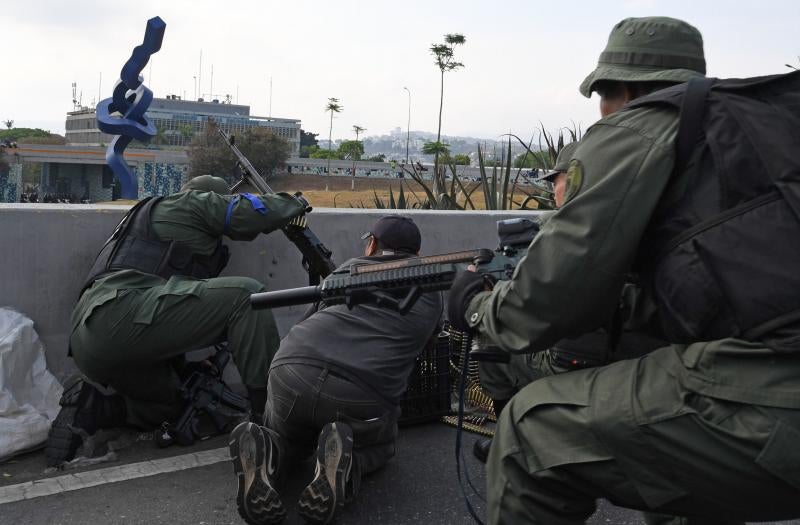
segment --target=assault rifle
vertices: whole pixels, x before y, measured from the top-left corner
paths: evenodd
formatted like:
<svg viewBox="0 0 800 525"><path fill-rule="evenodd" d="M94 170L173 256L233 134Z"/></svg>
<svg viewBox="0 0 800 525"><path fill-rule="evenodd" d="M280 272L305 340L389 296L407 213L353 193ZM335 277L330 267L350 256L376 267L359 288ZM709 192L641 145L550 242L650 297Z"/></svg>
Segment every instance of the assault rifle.
<svg viewBox="0 0 800 525"><path fill-rule="evenodd" d="M302 255L302 265L309 275L309 282L313 285L319 283L320 279L326 278L336 267L331 258L332 252L324 246L317 236L309 228L305 215L294 219L281 229L289 240L298 248ZM275 193L246 157L241 152L235 144L234 136L226 134L223 130L218 128L218 132L222 137L226 145L230 148L237 160L237 166L243 177L231 187L231 192L235 192L240 187L245 184L249 184L262 194L270 194ZM296 196L303 198L299 192Z"/></svg>
<svg viewBox="0 0 800 525"><path fill-rule="evenodd" d="M510 279L519 260L525 253L528 246L539 230L539 223L531 220L518 218L498 221L497 226L500 245L496 250L476 249L443 254L409 258L387 262L356 264L332 273L318 285L292 289L252 294L249 299L254 309L281 307L312 303L321 301L327 305L345 304L349 307L359 304L369 303L393 309L406 314L423 293L435 292L449 289L459 270L463 270L470 264L474 265L479 273L490 275L498 280Z"/></svg>
<svg viewBox="0 0 800 525"><path fill-rule="evenodd" d="M215 345L215 355L210 358L208 367L201 367L191 372L183 382L180 393L186 402L184 410L176 423L164 422L154 434L155 442L162 448L175 443L185 446L191 445L197 440L203 440L223 432L235 418L230 412L242 414L247 411L248 403L246 399L232 391L223 380L222 375L231 357L226 343ZM214 427L203 429L198 427L198 415L205 413ZM255 411L258 407L250 407Z"/></svg>

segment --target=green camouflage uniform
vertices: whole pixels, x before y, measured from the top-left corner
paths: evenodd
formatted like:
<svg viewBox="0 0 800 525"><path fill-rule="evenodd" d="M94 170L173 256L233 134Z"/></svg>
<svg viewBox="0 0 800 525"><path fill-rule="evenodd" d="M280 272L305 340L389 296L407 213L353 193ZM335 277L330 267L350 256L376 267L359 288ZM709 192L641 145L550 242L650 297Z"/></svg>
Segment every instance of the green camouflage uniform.
<svg viewBox="0 0 800 525"><path fill-rule="evenodd" d="M607 364L611 362L641 356L664 345L666 341L655 332L648 333L652 323L655 306L646 296L638 285L626 282L620 299L618 317L620 324L619 335L610 336L611 321L607 329L598 330L575 338L563 339L547 350L533 353L511 354L509 363L477 362L482 389L494 400L507 401L520 390L533 381L546 376L574 371L578 369Z"/></svg>
<svg viewBox="0 0 800 525"><path fill-rule="evenodd" d="M559 341L553 348L540 352L509 355L509 363L482 361L477 363L482 388L493 399L505 402L530 382L545 376L563 373L590 366L597 366L615 361L637 357L664 345L664 339L656 335L648 335L647 330L652 328L655 306L638 285L631 282L625 284L620 298L618 316L620 324L618 340L612 341L606 328L576 338ZM555 175L567 172L574 152L580 142L575 141L563 146L553 168L542 177L551 181ZM540 225L547 221L555 212L549 211L543 213L539 218Z"/></svg>
<svg viewBox="0 0 800 525"><path fill-rule="evenodd" d="M273 315L269 310L253 310L249 303L249 294L265 290L261 282L245 277L220 277L208 279L174 276L167 279L133 270L123 270L100 278L82 295L72 314L70 346L78 368L94 381L111 386L125 398L128 424L144 428L152 428L179 415L184 404L179 393L180 383L169 359L226 340L245 385L252 388L265 387L270 362L279 345L279 338ZM223 234L228 206L234 196L194 190L167 196L152 209L153 230L163 240L177 240L188 245L197 253L205 255L212 253ZM252 240L261 233L269 233L303 212L302 205L288 194L258 196L268 211L264 214L258 213L247 199L242 198L233 207L226 236L236 240Z"/></svg>
<svg viewBox="0 0 800 525"><path fill-rule="evenodd" d="M570 371L556 361L549 350L544 352L511 355L508 363L480 361L477 364L482 389L494 400L508 400L523 387L535 380L545 376ZM567 171L572 154L579 142L572 142L563 146L559 153L552 170L546 172L542 178L549 179L559 173ZM540 225L545 222L554 212L544 212L539 219ZM605 340L601 337L593 338L591 344L598 343L603 346Z"/></svg>
<svg viewBox="0 0 800 525"><path fill-rule="evenodd" d="M701 523L786 519L800 514L800 353L776 353L762 344L731 339L664 347L640 358L549 377L531 383L515 396L501 415L488 462L488 515L490 523L541 523L557 525L583 523L594 511L597 497L627 507L702 518ZM672 181L678 114L669 108L646 107L607 116L590 128L574 154L568 172L567 202L544 226L510 281L499 282L492 291L475 295L465 316L470 325L506 350L519 353L545 350L561 338L597 329L614 307L648 222L655 213L665 212L689 182L682 176ZM614 65L620 61L650 60L653 54L639 53L651 38L656 53L666 53L674 39L677 55L689 54L687 40L694 28L678 21L663 18L625 20L615 28L599 66L581 88L587 97L597 79L683 81L702 72L645 66L637 68Z"/></svg>

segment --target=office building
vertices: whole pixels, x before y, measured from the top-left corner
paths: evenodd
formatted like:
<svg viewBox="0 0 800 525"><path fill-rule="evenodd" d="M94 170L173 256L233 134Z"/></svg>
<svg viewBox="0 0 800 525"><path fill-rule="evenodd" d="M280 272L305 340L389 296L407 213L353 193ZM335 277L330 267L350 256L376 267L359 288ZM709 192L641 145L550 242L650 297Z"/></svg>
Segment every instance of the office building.
<svg viewBox="0 0 800 525"><path fill-rule="evenodd" d="M213 119L225 132L240 134L249 129L257 127L267 128L278 136L287 140L292 145L291 156L299 156L301 121L296 119L251 116L249 106L234 104L229 101L214 100L207 102L201 99L197 101L183 100L175 95L168 95L167 98L155 98L145 114L153 123L158 131L156 136L149 144L155 146L178 147L189 147L194 136L203 132L209 119ZM68 145L97 146L107 146L114 137L101 132L97 127L95 110L91 108L83 108L67 113L66 124L66 141Z"/></svg>

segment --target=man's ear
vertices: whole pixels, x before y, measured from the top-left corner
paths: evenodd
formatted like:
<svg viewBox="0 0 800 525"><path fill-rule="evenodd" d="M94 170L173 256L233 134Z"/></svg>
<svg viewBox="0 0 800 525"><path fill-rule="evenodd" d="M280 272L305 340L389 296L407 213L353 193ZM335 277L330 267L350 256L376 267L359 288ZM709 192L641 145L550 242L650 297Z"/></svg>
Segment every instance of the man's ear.
<svg viewBox="0 0 800 525"><path fill-rule="evenodd" d="M365 255L367 256L371 256L376 252L377 244L375 238L371 236L369 240L365 249Z"/></svg>
<svg viewBox="0 0 800 525"><path fill-rule="evenodd" d="M624 101L622 105L626 104L635 98L636 98L636 96L632 89L630 85L626 83L623 83L623 85Z"/></svg>

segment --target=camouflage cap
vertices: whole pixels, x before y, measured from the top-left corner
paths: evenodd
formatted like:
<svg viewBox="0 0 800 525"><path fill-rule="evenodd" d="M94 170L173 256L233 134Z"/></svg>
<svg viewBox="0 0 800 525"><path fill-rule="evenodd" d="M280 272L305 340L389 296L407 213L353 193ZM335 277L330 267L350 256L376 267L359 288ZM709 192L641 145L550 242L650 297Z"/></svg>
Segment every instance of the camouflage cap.
<svg viewBox="0 0 800 525"><path fill-rule="evenodd" d="M208 175L200 175L189 180L181 187L181 191L193 190L207 192L213 192L222 195L230 194L230 190L228 185L223 178Z"/></svg>
<svg viewBox="0 0 800 525"><path fill-rule="evenodd" d="M554 166L552 170L546 171L537 179L540 180L545 180L550 181L555 176L562 172L567 172L571 158L579 143L579 141L574 141L563 146L559 152Z"/></svg>
<svg viewBox="0 0 800 525"><path fill-rule="evenodd" d="M618 23L612 30L606 47L600 56L596 69L585 78L580 87L580 93L589 98L597 81L606 80L631 82L650 81L685 82L695 76L704 76L706 72L702 36L696 28L681 20L665 17L646 17L644 18L628 18Z"/></svg>

